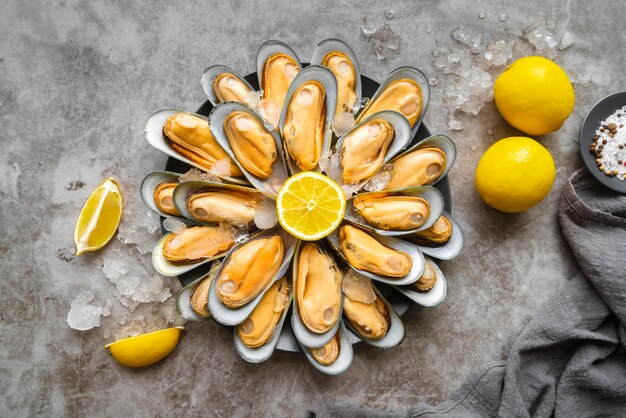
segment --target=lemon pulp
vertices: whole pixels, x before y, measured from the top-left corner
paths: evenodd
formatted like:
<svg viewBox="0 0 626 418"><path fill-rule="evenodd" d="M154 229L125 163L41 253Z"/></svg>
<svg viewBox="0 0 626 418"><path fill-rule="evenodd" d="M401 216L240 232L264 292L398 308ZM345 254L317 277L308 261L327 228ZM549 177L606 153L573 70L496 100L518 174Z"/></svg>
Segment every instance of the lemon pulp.
<svg viewBox="0 0 626 418"><path fill-rule="evenodd" d="M345 213L346 199L342 189L330 178L315 172L305 171L291 177L282 186L277 196L276 205L279 222L284 229L297 238L308 241L318 240L328 235L339 226Z"/></svg>
<svg viewBox="0 0 626 418"><path fill-rule="evenodd" d="M76 247L76 254L79 255L88 251L94 251L100 249L110 241L118 227L121 218L123 207L123 200L118 183L112 178L108 178L92 192L81 211L74 230L74 240Z"/></svg>

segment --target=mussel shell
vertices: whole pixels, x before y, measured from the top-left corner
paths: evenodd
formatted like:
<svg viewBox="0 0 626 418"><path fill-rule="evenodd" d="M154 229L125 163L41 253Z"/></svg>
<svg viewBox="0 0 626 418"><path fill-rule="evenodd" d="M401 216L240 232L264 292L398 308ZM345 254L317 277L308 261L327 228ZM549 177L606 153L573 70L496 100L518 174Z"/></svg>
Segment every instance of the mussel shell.
<svg viewBox="0 0 626 418"><path fill-rule="evenodd" d="M284 137L283 127L286 119L289 105L296 90L303 84L309 81L318 81L323 87L325 91L326 113L324 127L324 138L320 159L327 155L330 151L332 139L332 134L331 125L334 118L337 96L337 83L334 75L330 70L325 67L314 65L307 67L298 73L291 83L280 116L278 129L280 130L281 137ZM302 171L290 157L287 151L285 144L283 144L284 148L285 157L289 170L293 175ZM313 171L320 172L319 161Z"/></svg>
<svg viewBox="0 0 626 418"><path fill-rule="evenodd" d="M145 125L143 133L145 139L152 147L180 161L206 172L206 168L187 158L179 154L168 145L164 137L163 130L164 125L170 116L179 113L184 113L198 117L208 122L208 118L205 116L176 109L164 109L156 112L150 116ZM246 185L248 182L245 178L239 177L223 177L223 180L233 183Z"/></svg>
<svg viewBox="0 0 626 418"><path fill-rule="evenodd" d="M252 236L246 241L234 246L228 253L224 259L220 268L211 284L209 292L208 306L215 320L220 323L231 326L237 325L244 321L251 313L262 298L265 293L275 281L283 277L287 271L295 250L297 240L281 228L275 227L271 229L260 231ZM216 284L224 267L228 262L232 253L242 246L254 240L271 236L278 234L282 237L284 245L284 256L280 267L274 276L260 294L243 306L236 308L229 308L222 303L218 298Z"/></svg>
<svg viewBox="0 0 626 418"><path fill-rule="evenodd" d="M246 178L254 187L263 192L275 196L282 185L286 181L289 176L282 151L282 141L278 132L267 123L263 119L255 110L244 104L236 102L225 102L217 105L212 111L209 118L211 126L211 130L217 141L236 164L244 174ZM224 123L226 119L232 112L243 112L258 120L264 127L274 137L277 154L277 157L272 166L272 171L269 177L265 179L260 179L246 170L238 160L230 144L224 128Z"/></svg>
<svg viewBox="0 0 626 418"><path fill-rule="evenodd" d="M140 196L145 205L153 212L162 217L173 217L178 219L182 219L162 211L156 204L154 198L154 191L161 183L178 183L181 174L167 171L162 172L155 172L151 173L144 178L140 186Z"/></svg>
<svg viewBox="0 0 626 418"><path fill-rule="evenodd" d="M279 53L289 56L298 64L298 68L302 70L302 66L298 57L294 50L286 44L277 40L271 40L262 44L257 51L256 62L259 87L262 88L262 81L264 68L266 60L273 55Z"/></svg>
<svg viewBox="0 0 626 418"><path fill-rule="evenodd" d="M185 319L196 322L202 322L210 319L210 316L206 317L198 315L192 307L190 298L191 296L199 285L206 280L212 280L220 264L219 262L215 262L211 267L208 273L195 280L183 288L179 293L177 299L177 309L179 312Z"/></svg>
<svg viewBox="0 0 626 418"><path fill-rule="evenodd" d="M440 176L434 181L422 186L433 186L443 179L449 172L452 168L455 162L457 152L455 143L448 137L439 133L438 135L433 135L420 141L400 154L397 155L388 162L393 163L397 160L408 154L421 148L430 147L436 147L442 150L446 156L446 166Z"/></svg>
<svg viewBox="0 0 626 418"><path fill-rule="evenodd" d="M352 110L354 114L360 109L360 105L362 93L361 76L358 61L356 55L349 45L340 39L334 38L330 38L319 42L311 60L311 65L322 65L322 61L330 52L339 51L348 57L352 63L356 74L356 82L355 87L356 99Z"/></svg>
<svg viewBox="0 0 626 418"><path fill-rule="evenodd" d="M165 242L172 234L171 232L164 235L157 243L152 252L152 260L153 266L158 273L167 277L175 277L187 272L207 263L225 256L229 251L218 253L213 256L194 263L175 264L166 259L163 254L163 246ZM236 238L235 242L238 243L247 239L248 235L246 232L240 231L240 235ZM185 219L182 221L190 222Z"/></svg>
<svg viewBox="0 0 626 418"><path fill-rule="evenodd" d="M221 183L217 183L210 181L188 181L180 184L174 191L173 196L174 204L178 210L185 218L200 224L211 225L215 225L215 223L210 223L196 220L190 212L187 206L187 200L194 194L208 190L222 190L244 192L259 198L269 198L270 194L248 187Z"/></svg>
<svg viewBox="0 0 626 418"><path fill-rule="evenodd" d="M350 366L354 356L349 334L343 321L341 318L338 322L340 325L338 330L340 337L340 352L338 357L335 362L329 365L324 365L316 361L315 359L309 351L307 347L303 346L301 347L306 357L313 366L320 371L326 374L333 375L338 375L346 371Z"/></svg>
<svg viewBox="0 0 626 418"><path fill-rule="evenodd" d="M432 288L425 292L421 292L415 289L411 286L394 286L394 288L402 293L409 298L415 303L425 307L433 307L437 306L443 302L447 293L447 283L445 278L439 267L437 265L432 259L425 257L426 261L430 262L434 269L437 277L435 284Z"/></svg>
<svg viewBox="0 0 626 418"><path fill-rule="evenodd" d="M373 114L361 121L345 133L338 139L336 144L333 149L333 153L339 153L343 145L344 140L355 130L361 126L373 120L380 119L386 121L392 125L394 129L394 137L388 148L384 158L381 167L390 160L407 146L412 138L411 133L411 129L407 120L403 115L395 111L386 110ZM344 185L343 176L339 178L332 179L340 185ZM372 176L358 182L358 187L362 187ZM343 174L343 167L340 172Z"/></svg>
<svg viewBox="0 0 626 418"><path fill-rule="evenodd" d="M330 234L327 239L331 246L340 257L354 270L364 276L377 281L393 285L407 285L413 283L419 279L423 273L425 267L423 254L416 245L395 237L378 235L374 233L368 233L374 238L384 245L393 249L404 252L410 256L412 260L412 268L406 276L399 278L393 278L382 276L353 267L345 257L341 251L339 240L340 225L337 229Z"/></svg>
<svg viewBox="0 0 626 418"><path fill-rule="evenodd" d="M449 260L454 258L460 254L464 246L464 238L462 230L458 222L449 214L444 211L441 213L447 217L450 221L452 225L452 234L449 240L443 245L436 247L431 247L415 244L414 245L425 254L438 259L445 260Z"/></svg>
<svg viewBox="0 0 626 418"><path fill-rule="evenodd" d="M399 236L408 235L428 228L433 225L443 212L444 206L444 199L439 190L433 187L427 186L409 187L383 191L360 193L356 196L386 196L395 195L416 196L427 200L430 206L430 215L422 226L409 230L386 230L375 227L363 219L358 213L354 207L354 200L355 196L349 199L346 206L345 219L367 230L383 236Z"/></svg>
<svg viewBox="0 0 626 418"><path fill-rule="evenodd" d="M385 349L397 346L404 340L405 334L404 324L399 315L395 311L390 303L385 299L377 288L373 286L377 297L381 299L387 308L390 316L390 326L385 336L377 340L370 339L360 334L351 324L347 317L344 321L345 325L363 341L368 344L376 347Z"/></svg>
<svg viewBox="0 0 626 418"><path fill-rule="evenodd" d="M416 82L420 86L422 94L422 106L420 114L415 124L411 130L411 139L414 138L421 124L429 105L430 95L430 86L428 82L428 79L422 71L414 67L408 66L403 66L395 69L389 73L389 74L377 90L370 100L370 102L374 101L384 92L388 85L397 80L401 79L408 78Z"/></svg>
<svg viewBox="0 0 626 418"><path fill-rule="evenodd" d="M293 285L292 287L289 298L278 322L273 331L272 335L268 341L260 347L252 348L243 343L237 332L237 327L235 326L233 330L234 344L237 351L243 359L251 363L259 363L268 360L272 355L278 344L281 333L293 296Z"/></svg>
<svg viewBox="0 0 626 418"><path fill-rule="evenodd" d="M315 333L309 330L300 317L297 301L295 296L296 288L296 284L298 269L299 255L303 244L300 240L296 249L294 260L292 264L293 290L294 295L292 303L292 310L291 323L294 334L299 343L304 347L315 348L321 347L331 340L336 333L340 325L343 306L343 293L342 295L340 307L338 315L338 319L330 329L323 333ZM334 258L318 241L315 245L329 257Z"/></svg>
<svg viewBox="0 0 626 418"><path fill-rule="evenodd" d="M240 74L230 67L222 65L211 65L203 73L201 80L202 87L210 102L215 106L220 102L215 93L214 86L214 82L215 78L222 74L227 73L234 75L237 78L252 91L256 91Z"/></svg>

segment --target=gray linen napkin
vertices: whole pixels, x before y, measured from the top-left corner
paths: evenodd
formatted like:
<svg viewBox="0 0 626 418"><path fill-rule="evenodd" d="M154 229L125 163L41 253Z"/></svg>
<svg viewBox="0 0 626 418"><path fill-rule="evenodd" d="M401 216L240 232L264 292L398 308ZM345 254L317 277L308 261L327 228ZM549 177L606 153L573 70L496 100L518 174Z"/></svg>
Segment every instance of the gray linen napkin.
<svg viewBox="0 0 626 418"><path fill-rule="evenodd" d="M613 417L626 417L626 197L608 190L592 179L584 167L573 174L564 189L559 209L559 218L563 234L583 271L574 277L547 303L519 335L513 345L506 360L487 364L475 369L464 384L445 402L435 407L420 403L410 409L406 417L588 417L592 416ZM379 418L397 416L358 408L330 406L321 406L308 412L316 418L337 417L356 417Z"/></svg>

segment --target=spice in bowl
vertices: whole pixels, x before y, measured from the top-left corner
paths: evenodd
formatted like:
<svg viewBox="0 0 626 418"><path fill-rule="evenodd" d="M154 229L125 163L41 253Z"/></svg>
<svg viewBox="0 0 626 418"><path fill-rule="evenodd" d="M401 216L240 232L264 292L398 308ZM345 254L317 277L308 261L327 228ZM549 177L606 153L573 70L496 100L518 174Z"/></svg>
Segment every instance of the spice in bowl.
<svg viewBox="0 0 626 418"><path fill-rule="evenodd" d="M617 110L604 121L600 122L600 127L596 130L596 134L590 147L590 151L596 155L596 161L598 168L608 176L614 176L621 180L626 180L626 106Z"/></svg>

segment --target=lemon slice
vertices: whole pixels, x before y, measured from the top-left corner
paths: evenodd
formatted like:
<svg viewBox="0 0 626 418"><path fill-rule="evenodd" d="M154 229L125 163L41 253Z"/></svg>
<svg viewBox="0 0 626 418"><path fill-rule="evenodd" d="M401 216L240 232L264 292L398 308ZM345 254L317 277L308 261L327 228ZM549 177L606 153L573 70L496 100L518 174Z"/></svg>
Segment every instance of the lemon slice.
<svg viewBox="0 0 626 418"><path fill-rule="evenodd" d="M104 246L110 241L118 227L121 218L123 206L123 200L118 183L112 178L108 178L99 186L94 190L83 207L76 224L74 234L74 240L76 247L76 256L85 252L98 250Z"/></svg>
<svg viewBox="0 0 626 418"><path fill-rule="evenodd" d="M160 361L173 351L179 342L181 331L185 329L184 327L174 327L123 339L106 345L117 362L128 367L143 367Z"/></svg>
<svg viewBox="0 0 626 418"><path fill-rule="evenodd" d="M292 235L302 240L311 241L320 239L328 235L339 226L345 213L346 201L345 195L340 187L328 177L314 172L305 171L291 177L283 184L277 196L276 205L278 219L282 227Z"/></svg>

